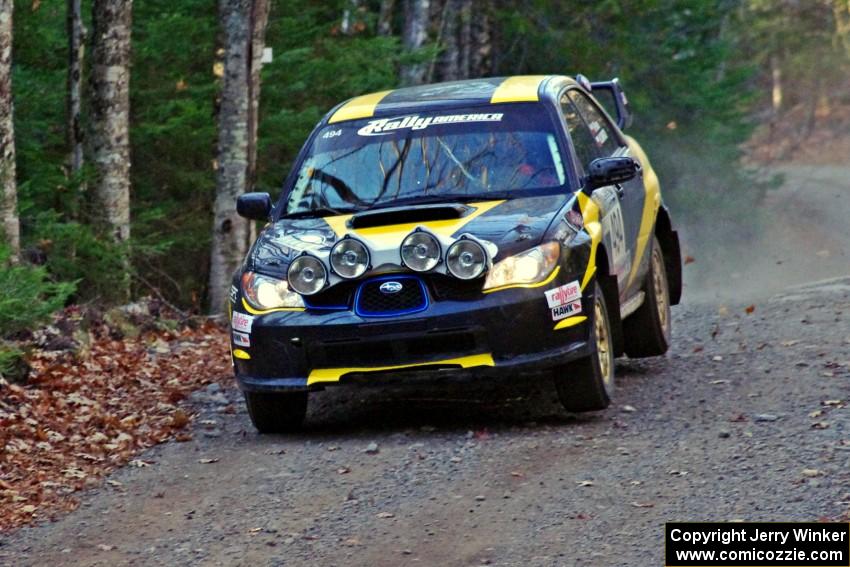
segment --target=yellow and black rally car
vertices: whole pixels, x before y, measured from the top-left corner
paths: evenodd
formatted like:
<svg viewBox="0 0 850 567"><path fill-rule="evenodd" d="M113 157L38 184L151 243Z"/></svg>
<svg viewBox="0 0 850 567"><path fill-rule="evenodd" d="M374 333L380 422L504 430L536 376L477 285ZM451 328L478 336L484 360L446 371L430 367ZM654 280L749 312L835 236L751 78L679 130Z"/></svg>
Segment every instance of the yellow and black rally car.
<svg viewBox="0 0 850 567"><path fill-rule="evenodd" d="M232 353L236 379L244 393L252 421L261 433L297 429L306 414L308 391L343 383L399 383L417 376L486 376L502 372L520 380L544 374L552 377L563 405L570 411L600 410L611 402L615 356L645 357L664 354L670 341L670 309L682 294L679 241L660 195L658 179L641 147L621 130L631 121L627 100L617 80L594 83L579 75L493 78L411 87L356 97L333 108L308 137L276 203L265 192L241 195L236 209L245 218L268 221L234 279L231 294ZM602 93L609 102L615 122L594 96Z"/></svg>

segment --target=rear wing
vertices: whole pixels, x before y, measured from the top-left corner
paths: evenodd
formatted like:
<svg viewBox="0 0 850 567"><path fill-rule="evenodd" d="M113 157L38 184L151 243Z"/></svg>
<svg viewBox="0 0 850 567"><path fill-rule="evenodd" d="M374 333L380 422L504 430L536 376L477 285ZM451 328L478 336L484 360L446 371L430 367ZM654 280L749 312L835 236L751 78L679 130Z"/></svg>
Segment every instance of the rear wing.
<svg viewBox="0 0 850 567"><path fill-rule="evenodd" d="M620 129L623 130L631 126L633 119L628 100L620 83L618 77L608 81L602 81L589 83L590 89L597 99L600 93L606 94L611 98L607 101L613 103L616 114L617 123Z"/></svg>

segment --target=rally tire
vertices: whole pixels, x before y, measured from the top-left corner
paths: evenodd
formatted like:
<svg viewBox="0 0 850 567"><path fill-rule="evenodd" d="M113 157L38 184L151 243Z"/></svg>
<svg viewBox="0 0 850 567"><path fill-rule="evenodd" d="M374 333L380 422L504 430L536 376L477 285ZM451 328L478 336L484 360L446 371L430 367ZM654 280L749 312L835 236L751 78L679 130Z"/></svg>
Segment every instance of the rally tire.
<svg viewBox="0 0 850 567"><path fill-rule="evenodd" d="M642 290L644 291L644 302L635 312L623 321L624 345L625 353L631 358L643 358L664 355L669 348L671 332L670 296L663 252L654 234L649 245L651 245L649 267Z"/></svg>
<svg viewBox="0 0 850 567"><path fill-rule="evenodd" d="M555 368L553 376L557 393L560 401L566 410L572 412L582 412L602 410L609 406L614 389L614 346L607 306L601 286L594 284L594 304L592 316L590 320L590 341L595 347L592 355Z"/></svg>
<svg viewBox="0 0 850 567"><path fill-rule="evenodd" d="M245 392L244 396L251 421L260 434L268 434L292 432L300 429L306 416L308 396L308 392L277 393L259 392Z"/></svg>

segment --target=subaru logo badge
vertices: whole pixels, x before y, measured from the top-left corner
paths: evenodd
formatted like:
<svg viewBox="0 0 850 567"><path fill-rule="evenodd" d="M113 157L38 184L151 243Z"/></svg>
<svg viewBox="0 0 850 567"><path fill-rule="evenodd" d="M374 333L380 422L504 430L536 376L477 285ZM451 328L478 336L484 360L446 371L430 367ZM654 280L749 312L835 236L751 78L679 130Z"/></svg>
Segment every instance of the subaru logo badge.
<svg viewBox="0 0 850 567"><path fill-rule="evenodd" d="M395 281L387 281L380 285L379 290L384 294L390 295L391 294L395 294L399 292L403 289L403 285L399 282Z"/></svg>

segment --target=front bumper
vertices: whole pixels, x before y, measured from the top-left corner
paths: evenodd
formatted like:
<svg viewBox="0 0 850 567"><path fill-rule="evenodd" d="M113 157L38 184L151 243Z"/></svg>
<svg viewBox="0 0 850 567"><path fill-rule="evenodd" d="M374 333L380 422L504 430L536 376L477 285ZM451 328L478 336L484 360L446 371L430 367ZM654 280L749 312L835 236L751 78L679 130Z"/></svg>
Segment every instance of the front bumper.
<svg viewBox="0 0 850 567"><path fill-rule="evenodd" d="M391 374L393 380L403 381L409 376L467 377L500 374L518 375L541 371L593 353L589 338L593 299L588 292L581 297L582 311L567 322L554 321L543 292L574 280L561 276L541 287L506 289L468 300L432 301L424 312L388 318L363 318L350 311L282 311L253 316L249 346L232 345L242 355L233 359L236 378L241 389L247 391L276 391L321 389L328 385L350 382L380 382Z"/></svg>

